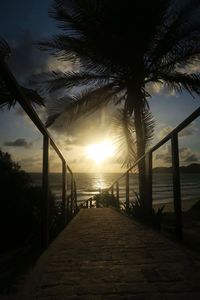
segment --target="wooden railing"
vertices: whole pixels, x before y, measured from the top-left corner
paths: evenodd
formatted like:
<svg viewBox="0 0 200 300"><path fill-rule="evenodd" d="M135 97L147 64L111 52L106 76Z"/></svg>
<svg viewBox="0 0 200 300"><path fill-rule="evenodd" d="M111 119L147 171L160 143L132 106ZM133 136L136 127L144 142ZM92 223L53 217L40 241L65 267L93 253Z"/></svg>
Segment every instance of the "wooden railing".
<svg viewBox="0 0 200 300"><path fill-rule="evenodd" d="M65 225L73 216L76 212L77 208L76 185L73 174L70 168L67 164L61 152L52 138L50 134L40 119L36 112L33 108L29 100L25 95L22 90L14 76L5 62L5 61L0 59L0 71L1 77L4 81L6 86L13 96L19 103L23 109L43 136L43 156L42 179L43 200L42 207L42 236L43 250L47 247L49 243L49 178L49 146L51 145L54 150L61 161L62 165L62 212ZM68 187L67 180L67 172L69 177L70 182L69 187L70 187L69 196L67 196L67 191Z"/></svg>
<svg viewBox="0 0 200 300"><path fill-rule="evenodd" d="M125 180L126 191L125 202L125 208L127 212L129 211L130 201L130 172L136 168L141 161L145 159L146 169L146 189L145 193L147 202L152 210L152 156L154 152L169 141L171 142L172 167L173 185L173 200L175 217L176 221L175 226L175 233L178 240L182 239L182 218L181 195L180 173L179 162L179 143L178 136L179 132L200 116L200 107L181 123L165 137L140 158L121 176L115 180L111 186L107 189L111 194L115 196L118 202L120 201L119 191L120 187L120 181L124 176Z"/></svg>

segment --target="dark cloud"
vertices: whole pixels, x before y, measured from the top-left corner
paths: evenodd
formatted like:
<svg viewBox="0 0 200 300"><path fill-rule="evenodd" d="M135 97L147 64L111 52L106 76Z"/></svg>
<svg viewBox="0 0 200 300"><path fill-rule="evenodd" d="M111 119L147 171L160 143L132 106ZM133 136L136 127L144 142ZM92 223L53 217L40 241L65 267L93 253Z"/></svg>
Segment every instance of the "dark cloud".
<svg viewBox="0 0 200 300"><path fill-rule="evenodd" d="M196 127L194 122L192 123L187 127L183 129L183 130L179 132L179 136L182 137L190 136L194 134L198 131L197 127Z"/></svg>
<svg viewBox="0 0 200 300"><path fill-rule="evenodd" d="M19 163L23 165L24 166L32 166L34 164L41 164L42 166L42 156L40 156L36 155L36 156L24 158L20 160L19 159Z"/></svg>
<svg viewBox="0 0 200 300"><path fill-rule="evenodd" d="M186 137L194 135L198 130L197 127L196 127L194 122L191 123L191 124L179 132L179 137ZM159 133L159 137L162 139L163 138L170 133L173 129L173 127L167 126L166 127L162 129Z"/></svg>
<svg viewBox="0 0 200 300"><path fill-rule="evenodd" d="M185 158L184 162L190 163L194 162L198 162L199 160L197 156L198 155L192 154L191 155L186 158Z"/></svg>
<svg viewBox="0 0 200 300"><path fill-rule="evenodd" d="M161 160L165 163L171 163L172 159L171 160L171 155L170 155L167 153L159 153L161 154L156 154L155 156L155 160Z"/></svg>
<svg viewBox="0 0 200 300"><path fill-rule="evenodd" d="M66 143L64 144L71 145L79 145L79 143L77 139L72 137L67 137L67 138L64 142Z"/></svg>
<svg viewBox="0 0 200 300"><path fill-rule="evenodd" d="M187 163L194 163L199 161L200 159L200 153L198 152L193 151L191 148L187 147L181 147L180 149L179 147L180 164L186 165L184 164ZM166 164L172 163L171 148L170 146L163 148L160 152L155 155L155 160L163 161L161 162L163 163L168 163Z"/></svg>
<svg viewBox="0 0 200 300"><path fill-rule="evenodd" d="M4 144L5 146L18 147L31 148L33 144L32 142L27 142L26 139L20 138L21 139L17 139L14 141L6 141Z"/></svg>
<svg viewBox="0 0 200 300"><path fill-rule="evenodd" d="M179 149L180 157L180 162L183 163L191 163L198 162L200 158L200 154L199 152L195 152L193 151L188 147L183 147Z"/></svg>
<svg viewBox="0 0 200 300"><path fill-rule="evenodd" d="M31 31L27 31L20 35L17 40L11 43L11 50L12 48L11 56L9 60L9 64L11 69L17 78L17 80L23 84L27 84L29 81L31 75L36 73L40 70L41 70L45 71L47 67L48 61L48 56L47 54L43 52L38 50L36 46L33 44L37 41L33 38Z"/></svg>
<svg viewBox="0 0 200 300"><path fill-rule="evenodd" d="M51 70L62 70L71 69L72 65L67 62L60 61L53 56L48 54L46 51L41 51L37 45L38 42L42 40L44 41L44 38L39 38L35 37L31 31L27 31L22 33L15 39L17 40L8 41L11 47L11 54L10 58L8 62L10 67L12 71L15 75L20 83L27 86L29 83L33 75L42 73L47 72Z"/></svg>

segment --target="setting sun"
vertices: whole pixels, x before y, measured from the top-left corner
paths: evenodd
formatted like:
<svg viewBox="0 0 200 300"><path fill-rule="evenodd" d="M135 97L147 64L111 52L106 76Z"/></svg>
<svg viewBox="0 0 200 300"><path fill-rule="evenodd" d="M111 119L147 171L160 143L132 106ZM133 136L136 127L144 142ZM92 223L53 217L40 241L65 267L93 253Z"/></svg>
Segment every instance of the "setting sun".
<svg viewBox="0 0 200 300"><path fill-rule="evenodd" d="M95 161L98 165L102 163L103 161L109 157L113 156L114 152L114 149L112 143L108 141L104 141L104 142L98 144L94 144L87 146L86 151L87 157Z"/></svg>

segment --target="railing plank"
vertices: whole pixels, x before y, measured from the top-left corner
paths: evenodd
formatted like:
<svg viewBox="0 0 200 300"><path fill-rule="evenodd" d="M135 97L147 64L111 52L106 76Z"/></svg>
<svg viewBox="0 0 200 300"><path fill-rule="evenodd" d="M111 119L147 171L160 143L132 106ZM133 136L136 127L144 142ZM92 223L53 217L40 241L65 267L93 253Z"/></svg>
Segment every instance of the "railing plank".
<svg viewBox="0 0 200 300"><path fill-rule="evenodd" d="M128 212L130 207L129 191L129 172L126 172L126 212Z"/></svg>
<svg viewBox="0 0 200 300"><path fill-rule="evenodd" d="M114 185L112 185L111 188L111 193L113 197L114 195Z"/></svg>
<svg viewBox="0 0 200 300"><path fill-rule="evenodd" d="M174 204L174 208L176 219L176 226L175 231L177 239L181 240L182 238L182 213L181 202L180 183L180 178L179 159L179 152L178 139L178 135L176 134L175 133L172 137L171 141L172 153L172 159L173 179L173 188Z"/></svg>
<svg viewBox="0 0 200 300"><path fill-rule="evenodd" d="M66 193L66 168L68 169L72 178L73 178L73 174L71 170L67 164L62 154L53 140L49 132L45 126L32 106L31 102L24 93L23 90L18 83L15 77L10 70L8 66L4 60L0 59L0 71L2 79L4 80L5 84L14 97L19 103L23 109L43 136L43 167L42 182L43 188L42 211L42 246L44 249L48 246L49 240L49 183L48 179L49 165L49 144L53 147L62 162L62 194L63 208L63 212L65 211ZM71 209L73 209L73 204L77 205L76 196L76 186L74 183L72 186L73 191L71 191ZM67 212L69 212L69 197L67 197Z"/></svg>
<svg viewBox="0 0 200 300"><path fill-rule="evenodd" d="M151 214L152 208L152 152L148 152L146 156L146 199L147 203L146 208L147 206L148 212L150 212Z"/></svg>
<svg viewBox="0 0 200 300"><path fill-rule="evenodd" d="M116 185L116 196L118 207L120 207L119 193L119 183L117 180Z"/></svg>
<svg viewBox="0 0 200 300"><path fill-rule="evenodd" d="M49 138L46 134L43 137L43 165L42 182L43 196L42 201L43 199L42 206L42 218L41 222L42 228L42 248L45 249L48 247L49 241Z"/></svg>
<svg viewBox="0 0 200 300"><path fill-rule="evenodd" d="M62 160L62 205L63 221L65 225L66 223L66 216L67 218L66 213L66 188L67 184L66 179L67 181L66 172L66 162L63 162Z"/></svg>

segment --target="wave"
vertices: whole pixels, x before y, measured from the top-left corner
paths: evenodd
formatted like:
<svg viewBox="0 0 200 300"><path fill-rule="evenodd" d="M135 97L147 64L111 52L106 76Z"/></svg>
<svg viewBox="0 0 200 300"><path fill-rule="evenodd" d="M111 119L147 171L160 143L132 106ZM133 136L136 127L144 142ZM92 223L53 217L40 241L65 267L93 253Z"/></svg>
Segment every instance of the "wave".
<svg viewBox="0 0 200 300"><path fill-rule="evenodd" d="M75 178L77 187L77 195L78 201L83 201L88 199L98 193L100 188L102 189L107 188L118 178L120 174L110 173L101 174L85 173L74 173ZM173 197L173 193L172 178L171 174L158 174L153 175L153 197L154 203L168 203L172 201ZM200 174L181 174L181 190L182 200L193 199L199 197L200 193ZM50 188L55 195L57 199L62 199L62 188L61 184L62 182L61 178L62 178L61 174L49 174ZM138 192L138 179L137 174L130 174L130 198L134 198L134 191ZM32 173L31 176L33 180L33 185L41 185L42 179L42 174L38 173ZM121 179L119 187L120 198L123 202L125 199L125 180Z"/></svg>

